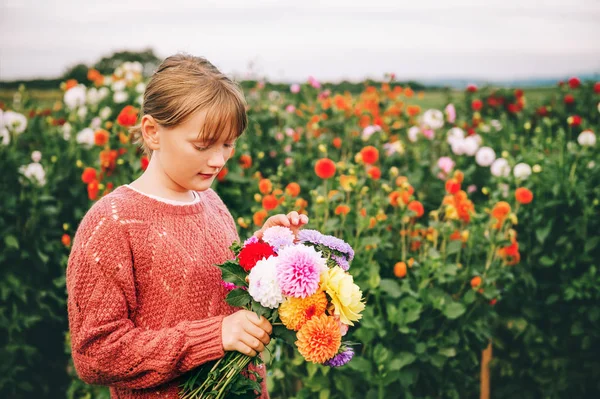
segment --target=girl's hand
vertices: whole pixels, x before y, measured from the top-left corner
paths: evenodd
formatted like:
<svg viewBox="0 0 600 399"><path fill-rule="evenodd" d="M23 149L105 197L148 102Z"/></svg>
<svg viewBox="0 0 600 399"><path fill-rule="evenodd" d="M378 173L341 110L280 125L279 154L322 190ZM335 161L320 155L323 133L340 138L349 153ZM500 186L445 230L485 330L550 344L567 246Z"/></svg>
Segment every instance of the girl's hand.
<svg viewBox="0 0 600 399"><path fill-rule="evenodd" d="M261 239L265 230L271 227L276 226L281 226L290 228L296 237L297 237L299 229L309 221L308 216L303 214L299 214L295 210L286 215L282 214L275 215L268 218L260 230L256 231L254 234L255 237Z"/></svg>
<svg viewBox="0 0 600 399"><path fill-rule="evenodd" d="M225 351L237 351L246 355L253 357L262 352L269 343L272 332L272 326L264 316L259 317L256 313L245 310L240 310L222 319L222 344Z"/></svg>

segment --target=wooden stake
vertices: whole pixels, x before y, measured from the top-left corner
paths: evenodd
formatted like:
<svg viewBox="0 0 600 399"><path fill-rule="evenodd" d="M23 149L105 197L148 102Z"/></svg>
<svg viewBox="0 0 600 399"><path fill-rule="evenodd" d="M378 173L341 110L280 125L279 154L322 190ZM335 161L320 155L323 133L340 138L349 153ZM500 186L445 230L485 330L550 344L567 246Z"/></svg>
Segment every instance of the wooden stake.
<svg viewBox="0 0 600 399"><path fill-rule="evenodd" d="M490 399L490 382L489 363L492 358L492 344L491 339L486 349L482 351L480 379L480 399Z"/></svg>

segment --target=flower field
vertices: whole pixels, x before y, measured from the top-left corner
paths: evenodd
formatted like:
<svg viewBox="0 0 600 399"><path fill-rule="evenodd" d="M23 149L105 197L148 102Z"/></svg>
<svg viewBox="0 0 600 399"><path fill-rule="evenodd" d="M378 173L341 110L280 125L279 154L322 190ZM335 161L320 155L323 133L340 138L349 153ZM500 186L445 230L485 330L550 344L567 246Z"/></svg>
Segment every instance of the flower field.
<svg viewBox="0 0 600 399"><path fill-rule="evenodd" d="M350 273L366 299L361 321L347 333L354 344L355 359L343 367L331 368L305 361L293 348L275 340L265 354L271 398L467 398L479 395L482 351L492 343L491 388L493 398L538 398L589 397L600 391L600 362L594 354L600 352L600 216L600 151L596 141L600 126L600 84L572 78L530 98L527 90L469 86L462 91L435 99L439 106L425 107L428 93L417 93L388 76L384 82L366 86L359 95L324 88L315 77L276 92L265 81L246 91L250 127L237 143L235 153L213 186L232 212L242 239L249 237L271 215L295 210L309 215L309 228L344 239L355 249ZM124 63L109 77L90 69L87 82L64 81L58 100L38 100L22 89L0 104L1 232L0 329L7 332L0 341L0 391L3 397L25 397L60 392L70 398L108 398L107 389L88 386L78 380L69 360L64 275L71 242L78 223L94 201L140 175L149 162L130 141L127 128L137 122L145 84L139 64Z"/></svg>

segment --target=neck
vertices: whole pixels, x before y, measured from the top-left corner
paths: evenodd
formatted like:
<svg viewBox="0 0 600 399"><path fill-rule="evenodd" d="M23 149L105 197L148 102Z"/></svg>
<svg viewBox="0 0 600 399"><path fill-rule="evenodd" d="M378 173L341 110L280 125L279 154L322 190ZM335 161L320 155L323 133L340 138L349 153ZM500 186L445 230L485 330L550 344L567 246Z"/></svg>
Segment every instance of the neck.
<svg viewBox="0 0 600 399"><path fill-rule="evenodd" d="M194 197L193 193L189 190L181 186L175 182L164 172L159 163L158 154L153 154L146 170L140 177L129 185L145 193L177 201L192 201Z"/></svg>

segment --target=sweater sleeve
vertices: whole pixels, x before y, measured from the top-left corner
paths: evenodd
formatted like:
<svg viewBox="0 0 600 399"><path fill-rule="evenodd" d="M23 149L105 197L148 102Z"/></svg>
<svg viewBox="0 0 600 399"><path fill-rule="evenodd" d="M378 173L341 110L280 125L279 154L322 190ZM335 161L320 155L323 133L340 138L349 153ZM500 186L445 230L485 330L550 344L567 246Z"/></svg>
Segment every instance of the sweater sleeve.
<svg viewBox="0 0 600 399"><path fill-rule="evenodd" d="M202 364L224 356L221 335L223 315L195 321L184 321L170 328L151 330L135 326L129 315L136 310L137 302L130 245L119 221L108 212L104 212L100 203L96 203L82 221L76 233L68 263L66 275L68 312L72 354L75 368L81 380L87 383L133 389L149 388L165 383Z"/></svg>

